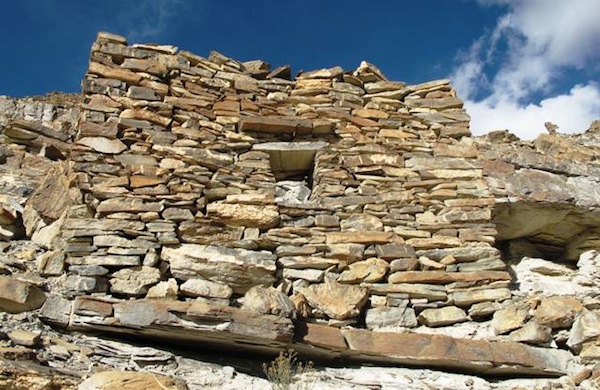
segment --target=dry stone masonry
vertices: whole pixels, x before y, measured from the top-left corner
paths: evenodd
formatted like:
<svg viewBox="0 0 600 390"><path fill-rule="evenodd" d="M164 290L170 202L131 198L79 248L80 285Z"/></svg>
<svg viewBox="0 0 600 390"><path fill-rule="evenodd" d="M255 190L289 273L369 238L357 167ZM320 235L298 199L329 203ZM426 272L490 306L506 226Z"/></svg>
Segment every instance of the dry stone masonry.
<svg viewBox="0 0 600 390"><path fill-rule="evenodd" d="M84 81L83 113L70 159L86 204L72 207L63 227L68 269L76 294L99 292L120 296L142 298L174 278L182 289L178 295L216 299L223 303L242 296L253 286L276 286L298 304L306 302L304 316L335 326L354 324L371 295L371 308L388 307L414 314L414 310L442 307L459 295L458 304L467 311L473 303L509 299L509 276L493 244L496 232L490 218L494 200L483 177L483 165L468 135L469 118L447 79L413 86L387 80L376 67L365 62L355 71L345 72L339 67L302 73L295 80L270 73L268 64L256 61L241 63L213 51L208 60L170 46L127 45L122 38L102 33L92 48L90 67ZM339 301L321 302L323 296L347 298L349 308L338 307Z"/></svg>
<svg viewBox="0 0 600 390"><path fill-rule="evenodd" d="M396 326L399 315L408 326L417 326L415 311L440 309L452 301L461 308L455 322L463 321L472 304L509 299L509 276L493 243L496 232L491 220L492 197L483 176L483 164L468 137L468 117L447 79L411 86L387 80L378 69L364 61L356 71L346 73L339 67L300 74L294 81L269 73L268 64L260 62L241 63L213 52L208 60L169 46L128 45L120 38L102 33L93 45L89 70L84 80L83 115L70 159L86 204L71 209L64 226L68 272L74 294L102 292L127 297L145 297L175 278L181 296L215 299L226 305L255 286L279 286L302 310L302 316L335 326L355 324L363 308L367 311L367 327Z"/></svg>
<svg viewBox="0 0 600 390"><path fill-rule="evenodd" d="M37 310L44 322L61 329L134 335L272 354L291 347L308 357L462 370L479 375L569 375L577 385L594 373L579 364L594 364L600 360L600 254L599 173L600 139L591 128L583 142L550 133L531 143L511 139L509 133L495 132L481 139L470 138L469 118L448 79L413 85L388 80L377 67L364 61L350 72L338 67L302 72L293 78L289 65L273 69L264 61L239 62L214 51L206 58L166 45L128 44L122 36L99 32L84 79L82 102L28 102L29 118L9 99L4 100L2 163L1 236L10 241L27 236L40 249L35 268L37 278L0 276L0 310L11 313Z"/></svg>

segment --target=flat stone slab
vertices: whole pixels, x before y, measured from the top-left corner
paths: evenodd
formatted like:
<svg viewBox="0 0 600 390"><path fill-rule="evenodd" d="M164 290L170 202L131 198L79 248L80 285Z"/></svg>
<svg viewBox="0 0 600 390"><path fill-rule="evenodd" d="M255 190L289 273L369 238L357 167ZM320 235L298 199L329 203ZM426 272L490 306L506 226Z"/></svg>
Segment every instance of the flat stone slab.
<svg viewBox="0 0 600 390"><path fill-rule="evenodd" d="M501 374L524 375L560 376L569 371L569 365L573 357L568 351L531 347L523 344L511 342L493 342L482 340L460 339L442 335L430 335L410 333L384 333L353 329L342 329L341 331L353 356L359 356L364 360L392 364L429 366L429 367L458 369L470 372L487 375L496 375Z"/></svg>
<svg viewBox="0 0 600 390"><path fill-rule="evenodd" d="M334 232L326 233L326 240L327 244L339 244L354 243L371 245L372 244L387 244L394 241L403 241L395 233L391 232L355 231L349 232Z"/></svg>
<svg viewBox="0 0 600 390"><path fill-rule="evenodd" d="M372 284L366 283L362 283L361 286L368 288L372 295L401 294L408 294L410 298L424 298L432 301L441 300L447 300L447 292L445 286L430 284L408 283L391 284L387 283L378 283Z"/></svg>
<svg viewBox="0 0 600 390"><path fill-rule="evenodd" d="M253 145L252 150L261 151L268 153L271 167L275 171L300 171L309 170L314 162L314 158L317 151L330 145L326 142L320 141L318 142L270 142Z"/></svg>
<svg viewBox="0 0 600 390"><path fill-rule="evenodd" d="M313 125L312 121L306 119L290 117L242 117L239 123L239 132L252 132L273 133L278 134L285 133L310 134L313 129Z"/></svg>
<svg viewBox="0 0 600 390"><path fill-rule="evenodd" d="M264 205L234 204L219 202L214 202L207 205L207 212L208 216L222 222L231 225L250 227L256 227L262 229L266 229L274 227L278 225L280 218L278 206L272 205Z"/></svg>
<svg viewBox="0 0 600 390"><path fill-rule="evenodd" d="M342 329L316 324L297 322L296 327L290 319L201 301L153 300L142 299L125 301L96 297L82 296L69 303L77 308L86 307L86 310L71 310L72 315L59 319L47 316L48 311L42 308L41 318L55 326L61 326L71 330L136 335L192 345L206 345L226 350L243 350L274 355L281 350L293 348L308 358L339 358L359 363L370 362L389 365L428 367L446 370L459 370L480 375L515 375L556 377L579 372L572 353L562 350L532 347L522 343L463 339L442 335L378 332L348 328Z"/></svg>
<svg viewBox="0 0 600 390"><path fill-rule="evenodd" d="M389 282L393 284L398 283L419 283L442 284L448 284L454 282L460 282L495 281L504 280L508 281L511 280L509 272L499 271L463 272L429 271L401 271L390 275Z"/></svg>
<svg viewBox="0 0 600 390"><path fill-rule="evenodd" d="M304 142L267 142L253 145L252 150L268 152L273 151L316 151L327 147L330 143L322 141L312 142L302 141Z"/></svg>
<svg viewBox="0 0 600 390"><path fill-rule="evenodd" d="M25 129L48 137L57 139L61 141L68 141L70 137L67 133L60 132L53 129L49 127L45 126L38 122L29 120L15 120L10 120L9 125L11 127L15 127Z"/></svg>
<svg viewBox="0 0 600 390"><path fill-rule="evenodd" d="M186 344L207 345L224 348L243 349L274 354L292 344L294 327L290 318L261 314L252 310L247 310L199 301L155 300L138 300L122 301L113 299L81 296L70 303L76 307L88 307L86 311L74 310L67 323L58 323L56 318L47 317L42 309L42 319L55 325L65 327L69 330L75 330L133 335L162 339ZM101 310L93 309L101 306Z"/></svg>
<svg viewBox="0 0 600 390"><path fill-rule="evenodd" d="M96 151L107 154L115 154L120 153L127 149L127 146L119 140L115 139L110 139L103 137L84 137L77 141L78 144L84 145Z"/></svg>

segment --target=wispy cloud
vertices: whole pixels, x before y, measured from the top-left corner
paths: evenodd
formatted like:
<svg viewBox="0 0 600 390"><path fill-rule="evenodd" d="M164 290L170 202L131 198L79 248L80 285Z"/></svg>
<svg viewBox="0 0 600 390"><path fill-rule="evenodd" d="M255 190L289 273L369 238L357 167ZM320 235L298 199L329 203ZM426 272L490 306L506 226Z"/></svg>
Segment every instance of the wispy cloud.
<svg viewBox="0 0 600 390"><path fill-rule="evenodd" d="M458 64L451 76L472 117L472 132L477 134L496 129L508 129L523 138L532 138L544 130L544 122L549 121L559 124L559 132L578 132L586 129L592 120L600 118L600 85L591 80L578 85L572 85L568 92L556 95L555 82L565 82L565 75L571 72L582 71L589 66L593 66L600 57L600 24L597 19L600 14L600 0L477 0L481 6L506 6L506 12L497 20L496 25L473 43L470 48L457 56Z"/></svg>
<svg viewBox="0 0 600 390"><path fill-rule="evenodd" d="M189 4L183 0L140 0L132 1L122 2L121 17L120 23L122 24L129 40L133 42L141 42L157 38L164 33L177 22L178 16L185 15Z"/></svg>

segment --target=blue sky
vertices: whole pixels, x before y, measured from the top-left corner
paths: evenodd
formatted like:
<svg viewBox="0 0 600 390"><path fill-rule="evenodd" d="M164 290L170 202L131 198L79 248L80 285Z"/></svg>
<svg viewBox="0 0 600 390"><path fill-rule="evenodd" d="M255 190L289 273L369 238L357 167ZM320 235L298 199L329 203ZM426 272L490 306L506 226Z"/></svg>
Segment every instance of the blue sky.
<svg viewBox="0 0 600 390"><path fill-rule="evenodd" d="M126 36L130 43L153 42L172 45L205 56L214 49L239 60L263 59L274 65L291 64L295 72L339 65L346 69L353 69L364 59L378 65L390 79L416 83L450 76L473 119L472 129L477 135L489 130L507 128L524 138L531 138L544 129L543 124L546 120L558 123L560 132L584 131L593 119L600 119L600 0L471 0L339 1L289 0L283 1L183 0L21 0L4 3L0 19L0 48L3 54L0 63L0 94L14 96L37 95L52 91L78 92L87 64L90 47L98 31L110 31Z"/></svg>

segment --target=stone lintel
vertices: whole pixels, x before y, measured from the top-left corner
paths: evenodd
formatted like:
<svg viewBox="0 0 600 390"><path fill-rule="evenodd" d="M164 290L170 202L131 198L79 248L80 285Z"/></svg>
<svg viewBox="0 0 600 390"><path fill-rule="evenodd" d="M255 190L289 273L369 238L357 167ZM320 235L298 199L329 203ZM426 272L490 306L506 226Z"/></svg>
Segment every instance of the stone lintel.
<svg viewBox="0 0 600 390"><path fill-rule="evenodd" d="M306 119L291 117L247 117L242 117L239 123L239 132L246 132L270 133L279 134L284 133L293 134L311 134L313 129L313 125L312 121Z"/></svg>

